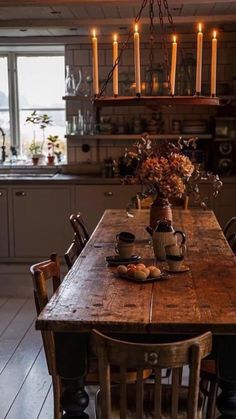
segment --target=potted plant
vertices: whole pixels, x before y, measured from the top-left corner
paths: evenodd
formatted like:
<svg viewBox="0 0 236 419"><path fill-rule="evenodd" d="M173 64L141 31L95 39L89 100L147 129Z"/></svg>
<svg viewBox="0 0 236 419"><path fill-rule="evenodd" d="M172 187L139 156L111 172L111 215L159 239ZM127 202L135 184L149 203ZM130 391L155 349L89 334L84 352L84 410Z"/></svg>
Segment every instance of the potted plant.
<svg viewBox="0 0 236 419"><path fill-rule="evenodd" d="M41 159L42 154L40 153L41 149L41 145L36 143L34 140L30 145L29 148L30 153L31 151L32 157L32 161L33 165L38 165L39 161L40 157Z"/></svg>
<svg viewBox="0 0 236 419"><path fill-rule="evenodd" d="M55 162L55 156L57 156L58 161L60 161L61 151L59 151L60 144L59 137L56 135L50 135L47 137L48 143L48 155L47 157L48 161L48 165L53 165Z"/></svg>
<svg viewBox="0 0 236 419"><path fill-rule="evenodd" d="M46 114L40 114L36 111L34 110L26 119L26 123L28 124L32 124L34 128L33 131L33 140L29 148L35 161L35 155L38 154L38 159L42 158L43 156L43 148L45 140L45 130L47 126L52 124L52 121L50 117ZM41 144L40 143L36 143L36 126L40 126L39 127L42 131L42 136L43 138Z"/></svg>

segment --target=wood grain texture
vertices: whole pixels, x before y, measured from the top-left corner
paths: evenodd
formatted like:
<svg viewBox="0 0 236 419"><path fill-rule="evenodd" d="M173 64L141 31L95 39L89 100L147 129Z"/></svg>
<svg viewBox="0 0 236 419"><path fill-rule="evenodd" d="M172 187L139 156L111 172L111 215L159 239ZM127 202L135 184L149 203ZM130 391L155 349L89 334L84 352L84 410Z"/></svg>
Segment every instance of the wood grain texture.
<svg viewBox="0 0 236 419"><path fill-rule="evenodd" d="M188 249L185 262L190 268L190 272L179 274L172 274L168 280L151 284L139 284L117 279L113 275L114 268L106 267L105 256L114 254L115 240L116 234L121 231L130 231L136 234L136 253L142 256L146 264L154 264L154 255L152 247L149 243L149 237L145 230L148 223L149 210L134 210L134 217L128 217L125 210L106 210L97 228L60 287L36 322L36 328L59 331L90 331L92 327L105 331L145 332L186 333L199 333L209 330L216 334L232 334L236 332L236 290L235 286L236 274L235 258L212 211L204 211L195 209L186 211L174 209L174 228L184 230L187 234L187 243Z"/></svg>

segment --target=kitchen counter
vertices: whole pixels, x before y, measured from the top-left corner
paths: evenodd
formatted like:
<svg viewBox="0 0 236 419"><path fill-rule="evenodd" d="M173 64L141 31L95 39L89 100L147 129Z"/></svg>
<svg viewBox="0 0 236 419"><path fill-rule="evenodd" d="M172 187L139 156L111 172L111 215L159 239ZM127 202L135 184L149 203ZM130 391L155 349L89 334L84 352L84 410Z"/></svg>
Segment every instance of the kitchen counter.
<svg viewBox="0 0 236 419"><path fill-rule="evenodd" d="M77 175L57 173L55 174L48 174L43 173L42 175L38 174L37 175L33 174L32 175L28 174L27 175L23 174L2 174L0 169L0 185L23 184L21 183L34 184L61 184L96 185L118 185L122 184L121 179L117 177L111 178L107 178L97 175ZM229 176L227 177L221 177L223 184L232 184L236 183L236 176ZM211 182L203 182L207 184Z"/></svg>

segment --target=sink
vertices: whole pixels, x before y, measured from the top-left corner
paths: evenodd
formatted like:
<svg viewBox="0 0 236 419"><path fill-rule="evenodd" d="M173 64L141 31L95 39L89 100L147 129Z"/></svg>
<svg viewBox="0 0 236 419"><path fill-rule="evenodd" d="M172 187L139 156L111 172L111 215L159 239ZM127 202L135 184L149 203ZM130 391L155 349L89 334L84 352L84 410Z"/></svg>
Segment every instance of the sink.
<svg viewBox="0 0 236 419"><path fill-rule="evenodd" d="M0 179L9 178L43 178L51 178L57 174L58 172L58 168L56 167L49 167L45 166L39 167L16 166L12 167L3 166L1 167L0 168Z"/></svg>
<svg viewBox="0 0 236 419"><path fill-rule="evenodd" d="M21 172L23 173L17 173L11 172L9 173L0 173L0 179L5 178L35 178L35 177L39 178L43 177L43 178L47 177L46 178L50 177L48 178L54 177L56 173L27 173Z"/></svg>

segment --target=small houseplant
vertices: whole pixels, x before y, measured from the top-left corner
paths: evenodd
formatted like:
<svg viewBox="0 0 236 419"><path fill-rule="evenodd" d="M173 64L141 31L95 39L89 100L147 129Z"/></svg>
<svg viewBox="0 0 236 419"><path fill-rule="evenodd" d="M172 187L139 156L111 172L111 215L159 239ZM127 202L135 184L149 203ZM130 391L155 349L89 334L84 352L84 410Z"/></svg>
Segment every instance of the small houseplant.
<svg viewBox="0 0 236 419"><path fill-rule="evenodd" d="M41 151L41 145L35 142L35 140L33 140L29 147L29 151L31 152L32 157L32 161L33 165L38 165L39 160L42 156Z"/></svg>
<svg viewBox="0 0 236 419"><path fill-rule="evenodd" d="M52 124L52 121L50 117L46 114L40 114L35 110L27 117L25 122L28 124L32 124L33 126L33 140L29 147L29 151L30 151L33 159L34 156L34 160L33 164L34 164L38 164L39 160L39 159L43 157L43 150L45 139L45 130L47 126ZM43 136L41 143L37 142L36 141L36 129L37 125L42 131L42 138ZM36 162L36 157L37 155L38 159L37 163Z"/></svg>
<svg viewBox="0 0 236 419"><path fill-rule="evenodd" d="M48 161L48 165L53 165L55 161L55 156L57 156L58 161L60 161L61 151L59 150L60 144L59 137L56 135L50 135L47 137L48 143L48 155L47 157Z"/></svg>

